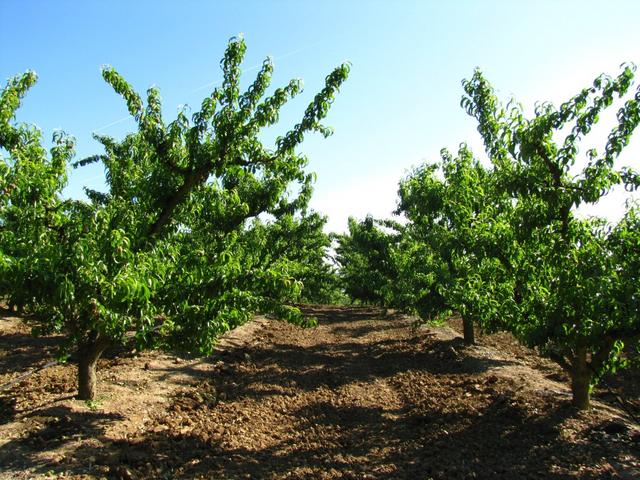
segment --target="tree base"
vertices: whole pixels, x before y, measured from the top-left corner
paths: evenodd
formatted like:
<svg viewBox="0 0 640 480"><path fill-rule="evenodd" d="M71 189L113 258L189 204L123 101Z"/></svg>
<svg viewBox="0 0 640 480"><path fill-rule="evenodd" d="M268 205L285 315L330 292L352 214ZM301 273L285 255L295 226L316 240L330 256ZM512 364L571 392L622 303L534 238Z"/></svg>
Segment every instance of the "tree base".
<svg viewBox="0 0 640 480"><path fill-rule="evenodd" d="M77 398L81 400L94 400L97 393L97 376L96 371L97 363L102 354L109 344L107 340L99 338L95 341L81 346L78 351L79 356L78 371L78 394Z"/></svg>
<svg viewBox="0 0 640 480"><path fill-rule="evenodd" d="M467 345L475 345L475 334L473 322L467 318L463 318L463 327L464 343Z"/></svg>

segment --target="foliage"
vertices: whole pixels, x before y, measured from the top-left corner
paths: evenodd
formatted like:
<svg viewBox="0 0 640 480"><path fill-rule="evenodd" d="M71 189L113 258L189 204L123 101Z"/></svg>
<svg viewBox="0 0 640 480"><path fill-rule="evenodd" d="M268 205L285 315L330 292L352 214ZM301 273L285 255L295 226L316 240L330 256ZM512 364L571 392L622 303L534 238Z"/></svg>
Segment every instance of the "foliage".
<svg viewBox="0 0 640 480"><path fill-rule="evenodd" d="M351 298L366 304L387 305L391 295L392 284L397 276L397 272L393 257L393 246L397 240L397 234L393 231L386 231L379 227L380 223L375 220L371 216L367 216L362 222L350 217L348 221L348 233L333 236L337 242L336 250L336 260L339 266L339 273L345 293Z"/></svg>
<svg viewBox="0 0 640 480"><path fill-rule="evenodd" d="M31 125L12 125L15 112L27 91L38 80L34 72L29 72L11 79L0 94L0 146L4 152L0 159L0 296L9 298L10 303L22 306L30 300L37 280L29 274L30 256L44 257L50 244L57 241L63 221L60 211L67 206L58 200L58 193L66 182L66 162L73 154L74 140L60 132L53 134L54 145L48 156L41 144L41 132ZM24 285L21 289L13 289L16 284Z"/></svg>
<svg viewBox="0 0 640 480"><path fill-rule="evenodd" d="M267 264L279 261L287 264L293 278L301 283L301 291L299 297L289 300L310 303L338 303L341 299L340 285L335 266L331 262L329 251L331 244L330 236L323 231L327 218L315 212L309 212L305 211L298 215L285 214L273 222L260 225L262 236L261 241L262 263Z"/></svg>
<svg viewBox="0 0 640 480"><path fill-rule="evenodd" d="M617 124L610 133L602 155L590 149L583 169L577 164L578 146L615 97L623 97L633 85L635 67L625 66L617 79L603 76L558 108L546 103L537 106L534 118L526 118L520 106L512 102L503 108L480 71L463 84L466 93L461 104L477 120L492 167L483 168L463 145L455 159L444 150L441 165L424 165L401 183L399 211L409 218L396 256L402 287L412 293L396 294L396 301L429 317L453 310L489 329L506 328L529 346L536 347L562 365L571 374L574 403L579 409L588 407L590 389L601 376L627 364L621 350L628 344L638 347L640 320L638 281L638 206L629 205L624 219L613 227L602 219L577 217L576 207L597 202L618 184L630 190L640 187L640 176L630 168L617 168L615 162L640 121L640 89L617 110Z"/></svg>
<svg viewBox="0 0 640 480"><path fill-rule="evenodd" d="M629 168L617 168L615 162L640 121L640 89L620 107L616 115L617 124L610 133L602 154L593 149L588 151L586 165L581 170L576 163L580 143L591 130L604 110L618 97L623 97L633 84L635 67L625 66L617 78L601 76L577 95L557 108L548 103L538 105L534 118L526 119L520 107L512 104L510 110L501 107L490 86L478 70L464 85L466 94L462 102L468 113L476 118L499 185L512 199L511 233L496 240L503 269L511 273L513 281L513 301L503 303L508 328L528 345L536 346L556 360L571 374L574 402L580 408L588 407L590 386L599 377L619 365L621 348L626 341L637 345L640 332L637 283L632 282L638 249L637 210L630 206L624 220L614 227L597 218L584 219L576 215L575 210L579 205L596 203L617 184L632 190L640 186L638 174Z"/></svg>
<svg viewBox="0 0 640 480"><path fill-rule="evenodd" d="M487 327L495 326L496 321L479 298L486 296L487 283L480 272L487 272L486 251L490 244L480 232L495 222L499 205L493 192L491 173L478 162L466 146L462 145L455 157L446 150L441 151L441 162L437 164L428 164L416 169L400 183L398 214L403 214L410 221L405 228L397 257L402 283L395 300L404 308L415 311L424 319L431 319L458 312L462 315L465 325L465 339L469 344L474 342L473 322L480 323Z"/></svg>
<svg viewBox="0 0 640 480"><path fill-rule="evenodd" d="M120 341L133 332L139 347L177 345L206 354L219 334L244 322L255 310L271 311L301 323L299 311L282 305L281 298L295 296L298 284L281 264L266 265L254 261L255 247L247 221L263 213L281 217L288 186L297 182L302 197L308 193L313 176L304 172L307 160L295 151L307 132L318 131L327 137L332 131L321 123L350 68L345 63L326 77L326 85L305 111L302 121L277 140L275 149L266 148L259 138L263 129L277 123L279 109L303 89L299 79L265 97L274 66L267 58L251 87L240 94L240 67L246 48L242 38L232 38L221 63L224 80L204 101L190 122L183 110L167 125L163 119L159 92L154 86L147 91L146 103L112 67L103 68L103 77L124 100L139 129L120 141L106 136L96 136L106 151L73 164L77 167L100 161L105 167L107 192L86 190L89 202L63 201L60 196L72 142L61 135L48 161L34 134L26 135L27 127L10 125L20 99L35 79L31 74L13 79L2 93L0 143L11 155L2 164L2 268L16 280L2 284L4 294L25 304L40 332L64 332L68 349L76 349L80 359L80 397L93 398L94 393L95 363L106 346ZM298 210L295 200L287 203L291 214Z"/></svg>

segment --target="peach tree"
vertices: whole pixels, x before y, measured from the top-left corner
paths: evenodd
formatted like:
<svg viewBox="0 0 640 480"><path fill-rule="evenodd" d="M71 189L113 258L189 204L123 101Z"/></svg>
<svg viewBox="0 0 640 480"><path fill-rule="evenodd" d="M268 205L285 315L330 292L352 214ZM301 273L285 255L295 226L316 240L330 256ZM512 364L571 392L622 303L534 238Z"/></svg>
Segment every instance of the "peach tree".
<svg viewBox="0 0 640 480"><path fill-rule="evenodd" d="M333 235L337 243L335 250L335 258L339 267L338 272L345 294L350 298L366 304L372 304L380 306L390 306L392 286L397 276L397 271L393 256L393 250L398 238L397 230L381 228L388 222L375 220L372 216L368 215L361 221L349 216L348 223L348 233Z"/></svg>
<svg viewBox="0 0 640 480"><path fill-rule="evenodd" d="M496 217L493 258L499 262L501 272L511 279L512 295L497 304L484 306L503 318L506 327L525 343L538 348L559 363L570 374L574 404L581 409L588 408L591 388L603 374L615 370L626 363L623 347L637 347L640 336L640 285L638 281L638 261L640 250L637 207L629 203L623 219L615 225L595 217L586 218L575 213L578 207L597 203L617 185L632 191L640 186L640 176L631 168L617 166L617 160L640 121L640 88L633 92L635 66L625 66L617 77L600 76L592 84L558 107L546 102L537 106L533 117L527 118L519 105L502 106L484 76L478 71L463 85L466 93L461 104L478 122L478 127L494 170L498 191L509 196L513 208L509 215ZM616 117L616 124L609 134L602 151L588 150L584 159L579 159L579 146L604 112L618 98L622 98Z"/></svg>
<svg viewBox="0 0 640 480"><path fill-rule="evenodd" d="M34 80L31 74L12 80L2 94L1 145L10 155L2 164L1 256L3 296L21 302L38 332L61 332L65 337L65 353L74 351L78 359L79 398L92 399L96 392L96 363L106 348L130 338L139 348L176 346L204 354L211 351L217 336L249 319L255 311L273 312L296 322L303 322L299 312L281 301L296 294L299 285L281 262L268 265L251 261L257 245L251 238L252 220L262 214L281 215L289 187L304 194L314 177L305 172L306 158L296 151L306 133L316 131L327 137L332 131L321 123L350 68L346 63L335 69L306 110L301 121L268 148L261 141L262 131L278 122L280 107L303 90L298 79L266 96L274 66L267 58L254 81L243 94L240 90L241 65L246 47L242 38L232 38L222 61L223 84L203 100L201 107L189 120L184 110L169 124L163 118L159 91L152 87L147 91L146 102L111 66L102 70L103 79L124 99L138 129L121 140L96 135L106 151L73 164L78 167L97 162L105 166L106 191L86 190L88 201L64 200L60 197L71 147L70 141L60 135L49 159L33 137L22 133L29 128L11 124L20 99Z"/></svg>
<svg viewBox="0 0 640 480"><path fill-rule="evenodd" d="M39 280L31 274L30 262L39 255L46 256L49 248L61 238L64 220L63 211L71 206L71 202L60 201L59 192L67 182L67 163L73 154L74 140L60 132L56 132L53 139L54 146L48 155L42 144L42 134L36 127L23 124L15 125L11 122L26 92L38 79L33 71L10 79L0 93L0 170L0 284L0 297L6 297L11 307L16 306L20 308L34 298L32 294L42 286L35 284Z"/></svg>
<svg viewBox="0 0 640 480"><path fill-rule="evenodd" d="M338 275L330 254L331 237L323 231L327 218L319 213L305 209L297 214L285 213L272 222L257 221L251 232L259 246L255 249L257 261L266 266L282 263L293 278L300 283L300 295L296 298L290 298L291 302L320 303L326 304L340 302L342 298Z"/></svg>
<svg viewBox="0 0 640 480"><path fill-rule="evenodd" d="M495 326L495 319L487 317L486 310L480 306L478 299L486 296L491 283L483 280L491 267L487 260L487 250L491 245L491 236L486 234L487 227L495 222L500 207L506 208L506 204L498 202L492 187L492 173L473 158L471 151L463 144L455 156L446 150L442 150L440 163L424 165L415 169L400 182L397 214L403 214L409 222L403 230L400 244L395 257L398 265L400 286L395 295L395 300L401 308L417 313L425 320L441 318L457 311L462 317L465 344L475 343L474 322L486 327Z"/></svg>

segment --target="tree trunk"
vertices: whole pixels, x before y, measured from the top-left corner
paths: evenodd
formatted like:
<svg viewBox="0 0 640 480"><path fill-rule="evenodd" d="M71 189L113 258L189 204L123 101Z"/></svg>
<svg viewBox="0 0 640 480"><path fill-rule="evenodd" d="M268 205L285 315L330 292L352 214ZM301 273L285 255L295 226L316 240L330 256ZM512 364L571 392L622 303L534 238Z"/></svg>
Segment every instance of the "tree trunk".
<svg viewBox="0 0 640 480"><path fill-rule="evenodd" d="M571 378L572 396L572 402L575 407L580 410L585 410L589 408L590 404L590 385L592 373L587 362L587 354L585 348L580 348L577 353L572 362L572 368L570 372Z"/></svg>
<svg viewBox="0 0 640 480"><path fill-rule="evenodd" d="M98 360L109 344L108 340L99 337L94 340L81 345L78 350L79 359L78 362L78 399L83 400L95 400L97 379L96 372L96 367Z"/></svg>
<svg viewBox="0 0 640 480"><path fill-rule="evenodd" d="M466 345L475 345L475 339L474 326L472 320L466 317L463 317L463 329L464 341Z"/></svg>

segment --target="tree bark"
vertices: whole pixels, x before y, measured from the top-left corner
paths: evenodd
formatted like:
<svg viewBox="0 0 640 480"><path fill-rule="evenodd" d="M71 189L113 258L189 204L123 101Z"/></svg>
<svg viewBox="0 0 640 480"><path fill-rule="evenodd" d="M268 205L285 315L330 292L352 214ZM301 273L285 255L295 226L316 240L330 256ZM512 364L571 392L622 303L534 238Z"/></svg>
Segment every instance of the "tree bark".
<svg viewBox="0 0 640 480"><path fill-rule="evenodd" d="M153 224L150 229L149 236L153 237L160 233L163 227L170 221L175 210L185 199L196 186L206 180L212 167L206 164L185 177L184 182L173 194L166 199L161 211L159 215Z"/></svg>
<svg viewBox="0 0 640 480"><path fill-rule="evenodd" d="M83 400L91 400L95 399L97 390L97 383L96 366L100 357L109 344L108 340L100 337L83 344L79 347L78 352L79 357L78 364L78 399Z"/></svg>
<svg viewBox="0 0 640 480"><path fill-rule="evenodd" d="M464 341L466 345L475 345L475 337L474 326L472 320L466 317L463 317L463 329Z"/></svg>
<svg viewBox="0 0 640 480"><path fill-rule="evenodd" d="M570 372L571 378L572 396L572 402L575 407L580 410L587 410L590 406L590 385L592 373L587 362L587 355L586 348L579 348L572 362L572 367Z"/></svg>

